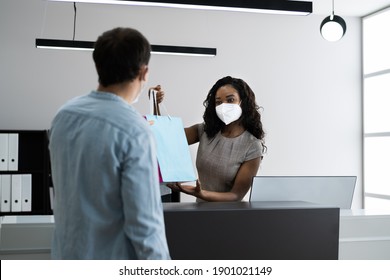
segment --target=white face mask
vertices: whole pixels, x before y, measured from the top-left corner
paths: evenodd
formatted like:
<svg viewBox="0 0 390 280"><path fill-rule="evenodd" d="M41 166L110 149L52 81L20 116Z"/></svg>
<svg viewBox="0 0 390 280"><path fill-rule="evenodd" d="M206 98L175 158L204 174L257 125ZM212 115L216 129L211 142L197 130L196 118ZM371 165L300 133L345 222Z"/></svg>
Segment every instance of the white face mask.
<svg viewBox="0 0 390 280"><path fill-rule="evenodd" d="M241 117L242 113L242 110L239 104L235 104L223 103L217 106L216 107L216 113L219 118L227 125L237 120Z"/></svg>
<svg viewBox="0 0 390 280"><path fill-rule="evenodd" d="M140 92L134 100L133 100L131 104L135 104L136 103L139 101L140 94Z"/></svg>
<svg viewBox="0 0 390 280"><path fill-rule="evenodd" d="M132 102L131 104L134 104L138 102L139 100L139 98L144 89L145 89L146 83L144 83L141 88L141 89L136 97Z"/></svg>

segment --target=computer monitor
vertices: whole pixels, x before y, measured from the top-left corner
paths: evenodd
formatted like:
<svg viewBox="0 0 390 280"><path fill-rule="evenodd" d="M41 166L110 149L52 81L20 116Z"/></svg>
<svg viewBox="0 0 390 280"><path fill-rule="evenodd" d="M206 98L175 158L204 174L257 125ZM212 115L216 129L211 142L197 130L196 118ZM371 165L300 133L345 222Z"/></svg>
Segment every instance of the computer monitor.
<svg viewBox="0 0 390 280"><path fill-rule="evenodd" d="M303 201L320 204L339 207L341 209L350 209L352 202L357 176L255 176L253 179L249 201Z"/></svg>

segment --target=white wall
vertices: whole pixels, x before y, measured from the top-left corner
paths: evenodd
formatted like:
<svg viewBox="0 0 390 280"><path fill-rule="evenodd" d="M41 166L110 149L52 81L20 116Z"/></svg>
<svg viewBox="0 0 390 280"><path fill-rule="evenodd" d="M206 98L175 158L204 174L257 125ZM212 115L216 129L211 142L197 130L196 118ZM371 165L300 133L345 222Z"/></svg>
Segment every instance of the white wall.
<svg viewBox="0 0 390 280"><path fill-rule="evenodd" d="M171 115L180 116L186 126L202 121L203 107L202 103L208 91L216 80L228 74L245 79L256 93L258 104L263 107L263 120L267 135L268 154L264 158L259 175L358 175L358 180L353 207L361 207L362 171L361 55L361 26L359 18L345 18L348 26L346 36L336 44L327 42L319 35L319 26L324 16L311 15L306 17L284 16L239 13L85 4L77 4L76 40L95 40L103 31L118 26L131 26L143 32L152 44L216 47L218 53L215 58L202 58L153 55L151 60L149 85L162 84L166 92L165 104ZM58 51L35 49L36 37L67 39L72 39L73 25L73 3L50 3L40 0L22 1L0 0L0 129L46 129L59 106L73 96L84 94L97 87L97 79L90 52ZM136 106L143 113L148 113L148 105L146 95ZM191 151L194 158L196 148L192 146Z"/></svg>

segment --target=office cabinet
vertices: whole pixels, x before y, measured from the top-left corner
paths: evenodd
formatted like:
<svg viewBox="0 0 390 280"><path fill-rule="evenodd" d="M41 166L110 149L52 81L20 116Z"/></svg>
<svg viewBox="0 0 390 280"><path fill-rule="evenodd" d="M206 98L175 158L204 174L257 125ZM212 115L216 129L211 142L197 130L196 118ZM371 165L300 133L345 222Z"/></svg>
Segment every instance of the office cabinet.
<svg viewBox="0 0 390 280"><path fill-rule="evenodd" d="M0 191L1 203L0 208L2 216L9 215L41 215L52 214L49 196L50 174L50 168L48 146L48 137L47 130L0 130Z"/></svg>

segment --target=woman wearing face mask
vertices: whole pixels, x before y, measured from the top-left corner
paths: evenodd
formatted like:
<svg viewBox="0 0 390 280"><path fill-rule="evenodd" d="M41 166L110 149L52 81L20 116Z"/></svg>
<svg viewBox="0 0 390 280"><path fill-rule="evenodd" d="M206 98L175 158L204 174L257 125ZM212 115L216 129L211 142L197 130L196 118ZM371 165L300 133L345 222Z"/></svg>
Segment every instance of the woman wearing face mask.
<svg viewBox="0 0 390 280"><path fill-rule="evenodd" d="M204 102L205 110L203 117L204 123L185 128L186 137L189 145L199 142L196 163L199 178L195 187L178 183L168 184L171 189L197 197L197 201L241 201L250 188L253 176L257 174L263 154L266 148L264 144L264 132L262 126L261 117L258 111L259 108L255 101L255 95L245 81L227 76L217 81L208 94Z"/></svg>

